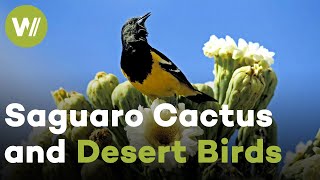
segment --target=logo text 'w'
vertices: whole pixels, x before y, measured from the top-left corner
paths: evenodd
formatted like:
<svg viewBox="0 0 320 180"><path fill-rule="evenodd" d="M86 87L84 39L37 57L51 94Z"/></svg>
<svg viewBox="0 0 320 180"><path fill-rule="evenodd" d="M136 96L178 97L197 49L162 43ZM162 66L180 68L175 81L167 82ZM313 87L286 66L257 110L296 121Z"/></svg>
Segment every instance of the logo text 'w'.
<svg viewBox="0 0 320 180"><path fill-rule="evenodd" d="M36 36L37 32L41 19L40 17L36 17L35 19L34 17L30 28L30 25L29 18L23 18L21 23L20 26L17 18L12 18L12 20L17 36L19 37L23 36L25 29L29 30L29 34L28 35L29 37Z"/></svg>

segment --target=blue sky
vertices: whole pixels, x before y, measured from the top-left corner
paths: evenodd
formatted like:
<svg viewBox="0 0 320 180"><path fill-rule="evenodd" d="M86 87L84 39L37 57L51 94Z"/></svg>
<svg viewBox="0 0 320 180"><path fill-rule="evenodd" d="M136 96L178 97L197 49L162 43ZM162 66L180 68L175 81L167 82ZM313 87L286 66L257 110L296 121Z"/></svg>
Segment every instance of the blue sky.
<svg viewBox="0 0 320 180"><path fill-rule="evenodd" d="M319 61L318 52L320 37L320 22L319 1L282 1L274 0L256 1L250 0L228 1L215 1L211 0L195 1L174 1L170 0L152 1L127 0L107 1L67 1L63 0L39 1L27 0L23 1L3 0L0 4L0 85L1 89L0 100L1 119L4 119L4 110L9 103L16 102L24 104L27 109L39 108L44 109L51 109L55 107L49 92L60 87L85 93L87 84L99 70L117 75L120 81L126 80L121 73L119 64L121 51L120 31L123 24L128 18L141 15L150 11L152 15L147 22L147 26L149 33L149 43L156 48L163 52L179 66L191 82L195 83L213 80L213 61L205 57L202 52L203 45L213 33L221 38L229 35L235 39L243 38L249 41L258 42L270 50L276 52L274 68L277 73L279 81L275 96L269 107L278 123L279 129L279 142L284 151L291 149L300 141L313 138L320 125L318 113L319 105ZM25 49L14 46L7 38L4 31L4 24L7 14L15 7L24 4L34 5L41 9L47 17L49 27L46 39L38 46L29 49ZM9 128L1 121L0 133L1 137L9 136L16 140L24 138L30 128L26 126L19 129Z"/></svg>

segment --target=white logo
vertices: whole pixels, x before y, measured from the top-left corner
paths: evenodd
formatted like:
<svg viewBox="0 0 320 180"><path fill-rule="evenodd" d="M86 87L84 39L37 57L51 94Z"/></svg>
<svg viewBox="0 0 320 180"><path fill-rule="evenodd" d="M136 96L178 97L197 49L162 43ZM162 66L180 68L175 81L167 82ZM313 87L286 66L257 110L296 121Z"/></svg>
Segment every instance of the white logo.
<svg viewBox="0 0 320 180"><path fill-rule="evenodd" d="M29 30L29 33L28 36L36 36L37 32L41 19L40 17L36 18L33 18L32 25L31 23L31 28L29 29L30 25L29 18L24 18L23 17L22 22L20 26L17 18L12 18L12 20L17 36L19 37L23 36L25 29Z"/></svg>

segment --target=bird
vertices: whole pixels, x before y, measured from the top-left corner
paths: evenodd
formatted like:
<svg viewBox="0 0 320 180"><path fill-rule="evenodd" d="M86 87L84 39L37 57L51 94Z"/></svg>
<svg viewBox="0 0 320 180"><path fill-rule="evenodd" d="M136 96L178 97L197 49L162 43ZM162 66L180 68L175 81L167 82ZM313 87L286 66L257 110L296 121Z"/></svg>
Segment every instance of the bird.
<svg viewBox="0 0 320 180"><path fill-rule="evenodd" d="M147 96L152 100L159 98L183 96L194 102L199 103L210 101L216 101L214 98L195 89L182 72L171 60L158 50L149 45L147 38L148 34L145 24L146 20L151 16L150 12L142 16L130 18L122 27L121 33L122 49L121 60L120 64L122 72L124 75L135 88Z"/></svg>

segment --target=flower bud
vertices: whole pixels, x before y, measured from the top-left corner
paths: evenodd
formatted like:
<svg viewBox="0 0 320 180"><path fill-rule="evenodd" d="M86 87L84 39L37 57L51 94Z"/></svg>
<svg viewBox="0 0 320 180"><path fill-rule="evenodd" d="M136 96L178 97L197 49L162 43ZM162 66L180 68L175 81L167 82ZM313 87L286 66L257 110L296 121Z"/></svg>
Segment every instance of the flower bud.
<svg viewBox="0 0 320 180"><path fill-rule="evenodd" d="M87 95L91 104L92 104L95 109L100 109L111 110L113 109L111 97L112 93L115 88L119 83L117 78L116 76L112 74L108 74L104 72L98 72L93 80L90 81L87 88Z"/></svg>
<svg viewBox="0 0 320 180"><path fill-rule="evenodd" d="M62 88L60 88L60 89L53 92L52 93L53 98L58 109L63 110L76 110L78 111L83 110L87 110L90 112L92 112L92 108L90 104L85 98L82 94L79 93L74 91L68 92L66 91Z"/></svg>
<svg viewBox="0 0 320 180"><path fill-rule="evenodd" d="M104 147L112 145L113 141L111 132L106 128L101 128L103 129L97 129L91 133L90 137L88 138L98 144L99 148L99 149L103 149Z"/></svg>
<svg viewBox="0 0 320 180"><path fill-rule="evenodd" d="M112 102L114 109L116 109L123 110L125 115L129 110L135 109L139 109L138 108L140 105L144 107L146 107L145 97L142 94L142 93L135 88L133 86L129 81L127 81L118 85L114 90L112 94ZM124 116L123 116L119 118L122 125L126 127Z"/></svg>
<svg viewBox="0 0 320 180"><path fill-rule="evenodd" d="M243 110L243 118L245 118L248 110L252 110L264 90L265 86L265 82L262 73L262 68L258 65L252 66L254 67L249 66L245 66L238 69L233 73L231 80L229 84L225 99L224 104L228 105L229 109L236 110ZM233 128L228 128L224 127L222 133L221 131L220 137L230 138L237 126L236 124ZM231 116L230 119L235 120L237 116L235 115Z"/></svg>
<svg viewBox="0 0 320 180"><path fill-rule="evenodd" d="M277 82L277 77L275 73L272 68L267 68L269 69L263 69L262 71L262 75L264 78L265 82L265 86L264 90L259 99L256 103L254 110L259 111L257 110L266 109L272 98L274 94L276 88Z"/></svg>

